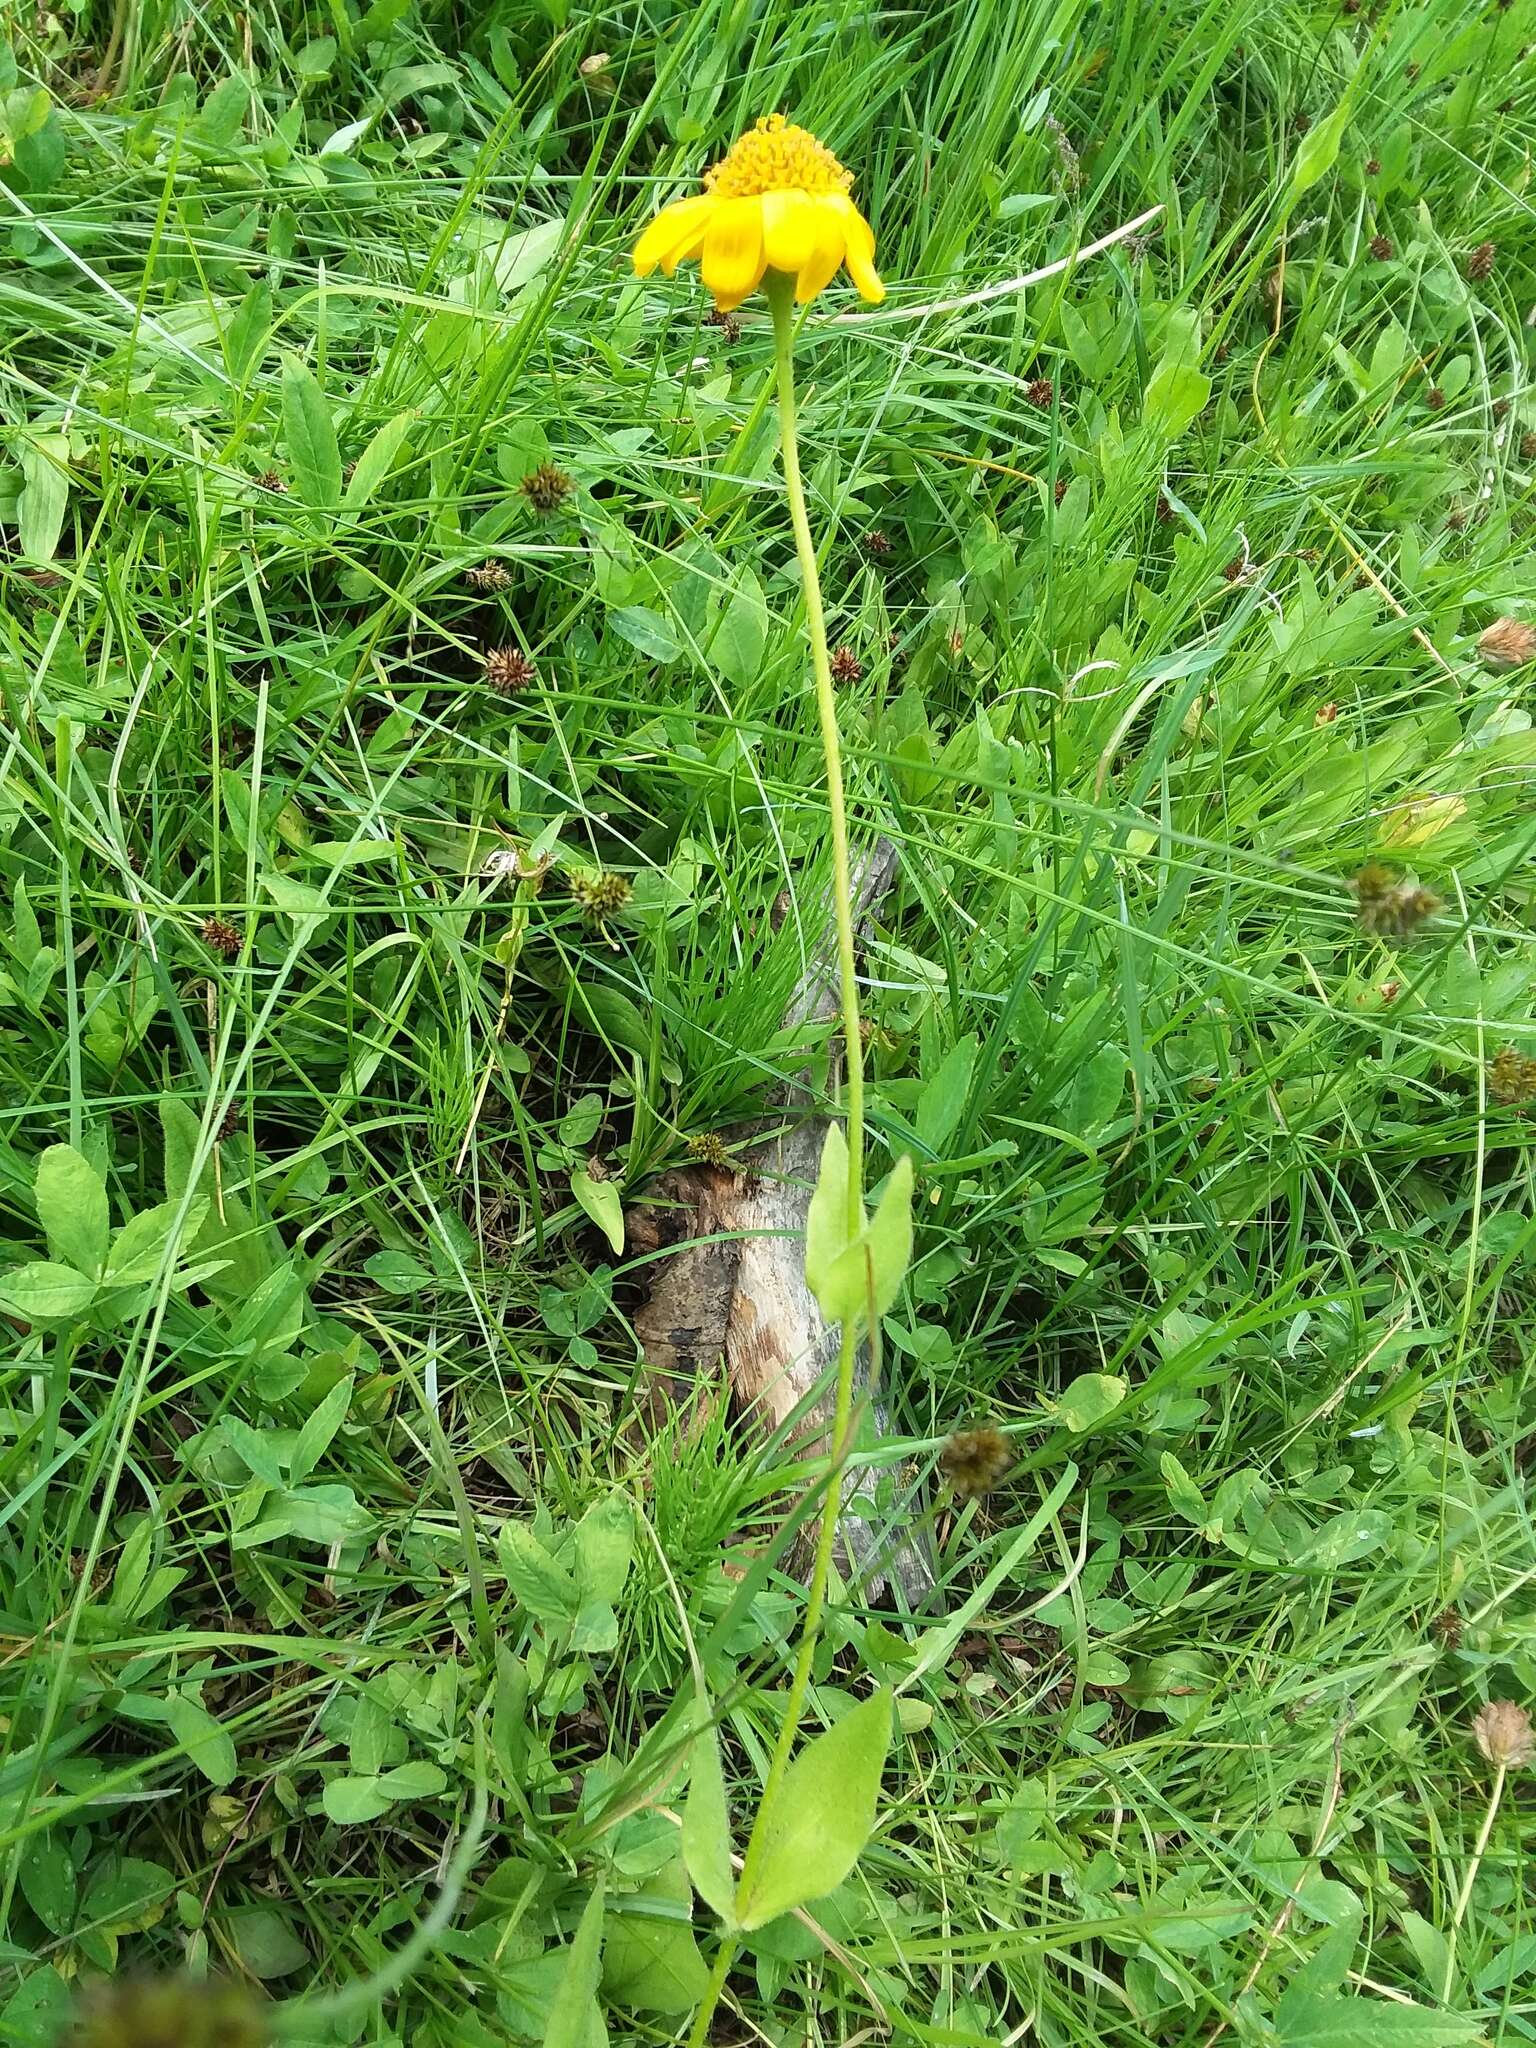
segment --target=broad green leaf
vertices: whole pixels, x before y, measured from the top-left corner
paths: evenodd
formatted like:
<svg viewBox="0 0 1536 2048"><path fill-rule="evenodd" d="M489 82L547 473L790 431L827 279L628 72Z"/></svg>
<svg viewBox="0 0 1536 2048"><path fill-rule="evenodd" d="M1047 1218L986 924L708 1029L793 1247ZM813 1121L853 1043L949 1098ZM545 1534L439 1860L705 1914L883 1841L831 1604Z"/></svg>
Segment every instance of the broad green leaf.
<svg viewBox="0 0 1536 2048"><path fill-rule="evenodd" d="M78 1874L63 1831L52 1831L32 1837L20 1850L17 1866L20 1886L29 1907L50 1933L60 1937L68 1933L74 1923L78 1899Z"/></svg>
<svg viewBox="0 0 1536 2048"><path fill-rule="evenodd" d="M67 2038L76 2004L69 1986L52 1966L40 1962L21 1978L15 1990L0 2005L0 2039L13 2048L55 2048L56 2043Z"/></svg>
<svg viewBox="0 0 1536 2048"><path fill-rule="evenodd" d="M381 1789L377 1774L361 1775L347 1774L327 1781L322 1794L322 1806L328 1818L339 1825L364 1825L382 1816L394 1802L390 1795Z"/></svg>
<svg viewBox="0 0 1536 2048"><path fill-rule="evenodd" d="M237 1758L234 1742L228 1733L205 1707L188 1694L172 1693L165 1700L165 1722L172 1736L194 1766L214 1785L222 1787L232 1782L237 1773Z"/></svg>
<svg viewBox="0 0 1536 2048"><path fill-rule="evenodd" d="M569 1642L571 1653L576 1656L610 1653L618 1647L619 1628L616 1614L612 1606L602 1600L585 1600L580 1608L571 1627Z"/></svg>
<svg viewBox="0 0 1536 2048"><path fill-rule="evenodd" d="M111 1286L142 1285L154 1281L173 1261L173 1240L180 1201L169 1201L138 1212L113 1236L108 1252L104 1279ZM196 1239L210 1207L206 1198L200 1197L189 1204L179 1240L191 1243Z"/></svg>
<svg viewBox="0 0 1536 2048"><path fill-rule="evenodd" d="M564 1968L550 2005L544 2035L544 2048L588 2048L599 1980L604 1909L604 1889L600 1882L591 1893L574 1937L565 1954Z"/></svg>
<svg viewBox="0 0 1536 2048"><path fill-rule="evenodd" d="M884 1688L848 1712L836 1725L807 1744L791 1764L763 1824L763 1852L749 1892L744 1887L738 1901L738 1923L747 1930L763 1926L783 1913L829 1893L851 1873L874 1828L877 1802L892 1725L892 1693Z"/></svg>
<svg viewBox="0 0 1536 2048"><path fill-rule="evenodd" d="M601 1983L606 1997L619 2004L642 2011L679 2013L693 2009L704 1995L710 1975L690 1926L691 1895L685 1868L676 1858L639 1890L626 1896L608 1916Z"/></svg>
<svg viewBox="0 0 1536 2048"><path fill-rule="evenodd" d="M1056 1414L1071 1432L1081 1433L1103 1420L1125 1400L1129 1391L1129 1382L1122 1376L1090 1373L1080 1375L1071 1382L1054 1405Z"/></svg>
<svg viewBox="0 0 1536 2048"><path fill-rule="evenodd" d="M1298 196L1320 180L1332 167L1337 158L1348 118L1348 105L1342 103L1330 115L1315 124L1301 141L1296 153L1292 181L1293 193Z"/></svg>
<svg viewBox="0 0 1536 2048"><path fill-rule="evenodd" d="M845 1135L840 1124L832 1121L828 1127L823 1146L817 1182L807 1212L805 1262L805 1276L808 1285L829 1317L830 1313L822 1294L849 1244L848 1188L849 1160Z"/></svg>
<svg viewBox="0 0 1536 2048"><path fill-rule="evenodd" d="M627 1494L616 1490L587 1509L575 1531L576 1578L583 1597L589 1600L599 1600L611 1604L618 1602L630 1569L634 1543L634 1511Z"/></svg>
<svg viewBox="0 0 1536 2048"><path fill-rule="evenodd" d="M260 1522L236 1531L231 1538L232 1547L244 1550L289 1537L325 1548L371 1533L374 1518L359 1504L351 1488L340 1484L322 1484L294 1489L269 1502Z"/></svg>
<svg viewBox="0 0 1536 2048"><path fill-rule="evenodd" d="M434 1275L415 1255L405 1251L382 1250L371 1255L364 1263L364 1270L368 1277L390 1294L408 1297L434 1285Z"/></svg>
<svg viewBox="0 0 1536 2048"><path fill-rule="evenodd" d="M909 1154L899 1158L889 1174L865 1234L869 1265L869 1285L873 1298L873 1314L883 1315L895 1300L911 1260L913 1237L912 1207L913 1165Z"/></svg>
<svg viewBox="0 0 1536 2048"><path fill-rule="evenodd" d="M209 150L220 152L229 150L239 137L250 102L250 87L245 78L236 75L222 81L209 93L191 129L196 141Z"/></svg>
<svg viewBox="0 0 1536 2048"><path fill-rule="evenodd" d="M1285 2048L1450 2048L1479 2038L1483 2031L1475 2017L1442 2010L1355 1995L1302 1991L1293 1986L1282 1997L1271 2028L1273 2039Z"/></svg>
<svg viewBox="0 0 1536 2048"><path fill-rule="evenodd" d="M287 1915L275 1906L256 1903L237 1906L221 1917L243 1969L262 1982L293 1975L311 1964L311 1954Z"/></svg>
<svg viewBox="0 0 1536 2048"><path fill-rule="evenodd" d="M1170 441L1178 438L1206 406L1212 391L1211 380L1196 368L1186 365L1163 362L1154 372L1147 385L1143 407L1143 417L1148 426Z"/></svg>
<svg viewBox="0 0 1536 2048"><path fill-rule="evenodd" d="M610 609L606 615L608 625L646 657L661 664L668 664L678 659L683 649L670 622L654 609L636 604Z"/></svg>
<svg viewBox="0 0 1536 2048"><path fill-rule="evenodd" d="M1334 1569L1352 1563L1378 1549L1391 1537L1393 1521L1386 1511L1362 1508L1347 1511L1333 1517L1315 1530L1296 1561L1306 1569Z"/></svg>
<svg viewBox="0 0 1536 2048"><path fill-rule="evenodd" d="M848 1157L841 1127L833 1123L828 1129L817 1186L808 1210L805 1267L807 1283L829 1322L863 1318L872 1306L876 1316L884 1313L895 1299L910 1261L912 1242L911 1195L914 1175L911 1158L904 1155L891 1171L874 1215L851 1242L847 1238Z"/></svg>
<svg viewBox="0 0 1536 2048"><path fill-rule="evenodd" d="M38 1160L35 1179L35 1202L45 1231L51 1258L95 1279L100 1277L106 1259L110 1232L110 1211L103 1177L80 1152L65 1143L47 1147Z"/></svg>
<svg viewBox="0 0 1536 2048"><path fill-rule="evenodd" d="M330 905L321 889L274 870L262 872L261 884L288 921L293 939L300 945L307 945L332 913Z"/></svg>
<svg viewBox="0 0 1536 2048"><path fill-rule="evenodd" d="M692 1747L689 1786L684 1805L681 1834L682 1849L687 1872L697 1892L729 1928L735 1925L735 1884L731 1867L729 1822L717 1729L711 1720L699 1730Z"/></svg>
<svg viewBox="0 0 1536 2048"><path fill-rule="evenodd" d="M768 609L759 580L750 565L742 565L720 610L719 620L707 650L711 663L728 681L743 687L754 681L760 672L769 623Z"/></svg>
<svg viewBox="0 0 1536 2048"><path fill-rule="evenodd" d="M415 411L404 411L384 423L374 434L359 455L345 489L344 501L348 507L357 508L367 504L391 470L418 416ZM394 851L387 843L382 850L387 856Z"/></svg>
<svg viewBox="0 0 1536 2048"><path fill-rule="evenodd" d="M1106 1044L1096 1048L1080 1064L1069 1091L1067 1117L1068 1127L1080 1136L1091 1138L1117 1115L1123 1097L1128 1064L1125 1053L1117 1044Z"/></svg>
<svg viewBox="0 0 1536 2048"><path fill-rule="evenodd" d="M297 1485L307 1478L327 1449L345 1419L353 1392L353 1379L349 1374L332 1388L301 1427L289 1466L290 1483Z"/></svg>
<svg viewBox="0 0 1536 2048"><path fill-rule="evenodd" d="M572 1194L581 1208L603 1233L615 1254L622 1254L625 1241L625 1225L621 1193L617 1182L610 1180L595 1180L585 1169L572 1169L569 1177Z"/></svg>
<svg viewBox="0 0 1536 2048"><path fill-rule="evenodd" d="M1172 1452L1164 1452L1159 1459L1160 1470L1174 1511L1197 1525L1203 1525L1207 1519L1207 1507L1202 1493L1182 1464Z"/></svg>
<svg viewBox="0 0 1536 2048"><path fill-rule="evenodd" d="M24 481L17 505L21 556L38 565L51 561L57 549L67 507L69 480L67 468L69 445L67 435L44 433L24 437L17 448Z"/></svg>
<svg viewBox="0 0 1536 2048"><path fill-rule="evenodd" d="M306 42L295 52L293 60L295 72L302 80L311 81L326 77L334 64L338 49L336 37L323 35Z"/></svg>
<svg viewBox="0 0 1536 2048"><path fill-rule="evenodd" d="M516 1521L505 1524L497 1536L497 1554L514 1597L536 1620L565 1624L573 1620L581 1605L578 1586L550 1554L527 1525Z"/></svg>
<svg viewBox="0 0 1536 2048"><path fill-rule="evenodd" d="M282 411L285 442L294 486L305 503L313 507L335 507L341 495L341 460L330 406L313 372L295 357L286 362L282 378Z"/></svg>
<svg viewBox="0 0 1536 2048"><path fill-rule="evenodd" d="M321 1798L327 1817L341 1825L368 1824L399 1804L437 1797L447 1786L447 1776L441 1768L425 1761L399 1765L391 1770L366 1774L350 1773L328 1780Z"/></svg>
<svg viewBox="0 0 1536 2048"><path fill-rule="evenodd" d="M146 1931L162 1920L178 1883L162 1865L141 1858L125 1857L103 1866L92 1879L83 1902L83 1920L105 1935L120 1935Z"/></svg>
<svg viewBox="0 0 1536 2048"><path fill-rule="evenodd" d="M958 1126L963 1113L980 1044L974 1033L962 1038L951 1048L918 1099L914 1125L919 1136L938 1154L948 1142Z"/></svg>
<svg viewBox="0 0 1536 2048"><path fill-rule="evenodd" d="M282 1449L290 1434L271 1428L257 1429L236 1415L226 1415L218 1425L219 1432L252 1474L275 1491L281 1492L287 1483Z"/></svg>
<svg viewBox="0 0 1536 2048"><path fill-rule="evenodd" d="M97 1284L70 1267L50 1262L34 1262L0 1275L0 1306L25 1321L67 1319L83 1315L95 1298Z"/></svg>
<svg viewBox="0 0 1536 2048"><path fill-rule="evenodd" d="M531 228L511 233L490 254L491 267L499 290L504 294L511 294L534 280L546 269L558 250L566 229L566 221L562 218L540 223Z"/></svg>

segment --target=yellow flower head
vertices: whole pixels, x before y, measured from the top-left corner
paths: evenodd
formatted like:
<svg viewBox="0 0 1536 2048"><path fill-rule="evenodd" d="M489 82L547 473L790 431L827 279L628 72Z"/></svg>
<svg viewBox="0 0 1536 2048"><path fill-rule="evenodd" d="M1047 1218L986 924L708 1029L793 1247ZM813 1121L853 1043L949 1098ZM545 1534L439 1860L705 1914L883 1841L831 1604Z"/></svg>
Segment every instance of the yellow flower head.
<svg viewBox="0 0 1536 2048"><path fill-rule="evenodd" d="M874 233L849 196L852 176L816 137L774 114L760 119L704 177L705 193L665 206L642 233L633 253L634 272L643 278L659 267L670 277L680 262L699 257L704 282L722 311L732 311L758 287L768 269L794 277L797 300L809 303L844 263L865 300L878 305L886 291L873 266Z"/></svg>

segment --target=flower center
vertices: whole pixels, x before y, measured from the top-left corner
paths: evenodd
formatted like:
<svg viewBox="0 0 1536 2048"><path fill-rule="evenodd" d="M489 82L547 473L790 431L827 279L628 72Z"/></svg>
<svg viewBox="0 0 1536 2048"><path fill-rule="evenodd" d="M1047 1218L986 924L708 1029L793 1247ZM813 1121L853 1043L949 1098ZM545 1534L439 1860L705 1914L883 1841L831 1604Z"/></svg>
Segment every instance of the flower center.
<svg viewBox="0 0 1536 2048"><path fill-rule="evenodd" d="M706 190L721 198L749 197L775 191L798 190L813 193L846 193L852 185L852 175L819 140L803 128L787 124L780 113L763 117L733 144L724 159L704 174Z"/></svg>

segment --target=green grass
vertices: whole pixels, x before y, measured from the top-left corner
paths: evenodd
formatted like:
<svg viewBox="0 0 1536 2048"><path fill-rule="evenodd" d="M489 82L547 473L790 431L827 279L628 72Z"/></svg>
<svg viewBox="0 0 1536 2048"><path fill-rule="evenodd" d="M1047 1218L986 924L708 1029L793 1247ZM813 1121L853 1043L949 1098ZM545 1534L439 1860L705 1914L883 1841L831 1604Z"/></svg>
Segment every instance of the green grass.
<svg viewBox="0 0 1536 2048"><path fill-rule="evenodd" d="M587 17L554 1L83 5L15 12L0 154L0 1565L0 2045L52 2042L81 1981L179 1967L259 1981L291 2039L449 2048L599 2035L577 1923L602 1883L608 2038L679 2039L718 1932L677 1862L686 1713L701 1679L716 1706L739 1852L774 1737L802 1595L787 1549L815 1474L740 1418L655 1420L631 1328L653 1258L610 1249L569 1190L594 1157L629 1204L700 1135L738 1142L806 1048L778 1028L827 884L825 792L757 303L728 338L690 274L634 284L629 239L761 110L785 107L852 166L891 295L876 314L830 291L802 334L803 446L834 633L864 664L841 698L855 824L901 846L901 878L867 954L873 1177L908 1149L919 1164L916 1263L887 1331L879 1514L928 1528L940 1586L923 1616L839 1594L811 1696L814 1728L889 1679L903 1702L875 1838L834 1896L747 1941L715 2040L1247 2044L1402 2048L1536 2033L1531 1778L1513 1773L1474 1871L1493 1780L1471 1724L1489 1698L1536 1704L1531 1111L1505 1095L1510 1050L1534 1058L1532 677L1480 662L1476 637L1500 615L1533 622L1536 6L1111 6L650 0ZM944 1435L978 1419L1010 1430L1018 1462L984 1501L957 1504L935 1472ZM1408 934L1370 929L1351 879L1376 861L1439 900ZM1025 291L924 314L1059 259L1154 205L1152 229ZM106 1282L17 1271L98 1259L104 1230L156 1209ZM628 909L594 926L569 885L592 869L633 883ZM521 646L539 679L509 699L481 679L492 645ZM576 480L568 505L541 518L517 486L546 459ZM542 1576L554 1551L610 1609L573 1618ZM542 889L482 871L511 848L552 857Z"/></svg>

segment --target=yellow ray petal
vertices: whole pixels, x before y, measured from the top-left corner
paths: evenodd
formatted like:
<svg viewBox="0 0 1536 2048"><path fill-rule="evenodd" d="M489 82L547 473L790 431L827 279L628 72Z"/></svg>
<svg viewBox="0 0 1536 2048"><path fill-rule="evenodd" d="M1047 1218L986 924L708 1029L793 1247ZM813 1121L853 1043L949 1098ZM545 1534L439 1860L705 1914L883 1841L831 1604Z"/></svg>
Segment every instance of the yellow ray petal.
<svg viewBox="0 0 1536 2048"><path fill-rule="evenodd" d="M766 264L777 271L799 274L816 250L817 243L817 215L814 201L803 191L788 190L765 193L762 198L763 238Z"/></svg>
<svg viewBox="0 0 1536 2048"><path fill-rule="evenodd" d="M701 241L717 202L706 195L678 200L663 208L646 227L635 246L632 259L636 276L646 277L660 264L669 276L684 253L694 253L689 245Z"/></svg>
<svg viewBox="0 0 1536 2048"><path fill-rule="evenodd" d="M757 287L766 266L763 245L763 211L761 197L754 196L718 201L704 237L701 266L703 278L721 310L733 310Z"/></svg>
<svg viewBox="0 0 1536 2048"><path fill-rule="evenodd" d="M837 211L828 204L826 195L818 195L812 202L815 225L815 244L798 272L795 297L802 303L808 303L831 281L843 259L845 244L844 224Z"/></svg>
<svg viewBox="0 0 1536 2048"><path fill-rule="evenodd" d="M831 194L824 203L837 211L843 223L846 236L845 260L850 274L865 300L878 305L885 296L885 288L873 265L875 241L873 231L852 201L842 194Z"/></svg>

